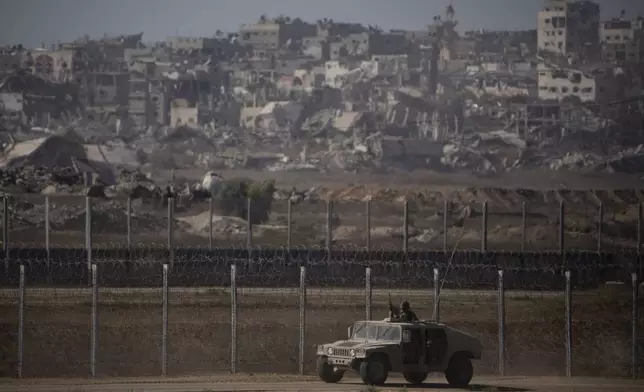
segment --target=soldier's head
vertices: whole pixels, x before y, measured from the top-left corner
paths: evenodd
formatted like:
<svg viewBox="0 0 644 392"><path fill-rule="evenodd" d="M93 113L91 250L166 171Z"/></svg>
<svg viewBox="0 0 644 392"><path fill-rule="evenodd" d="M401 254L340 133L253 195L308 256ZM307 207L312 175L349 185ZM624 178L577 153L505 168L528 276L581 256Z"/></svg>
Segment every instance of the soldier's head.
<svg viewBox="0 0 644 392"><path fill-rule="evenodd" d="M401 304L401 309L402 311L406 311L409 310L410 306L409 302L405 300Z"/></svg>

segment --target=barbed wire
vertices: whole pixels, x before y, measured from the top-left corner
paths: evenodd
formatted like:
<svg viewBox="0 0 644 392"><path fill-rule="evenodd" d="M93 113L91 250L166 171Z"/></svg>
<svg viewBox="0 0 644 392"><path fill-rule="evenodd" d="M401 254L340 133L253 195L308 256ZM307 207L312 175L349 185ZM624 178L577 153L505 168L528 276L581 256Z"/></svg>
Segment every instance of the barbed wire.
<svg viewBox="0 0 644 392"><path fill-rule="evenodd" d="M566 203L466 203L431 201L431 205L373 202L370 221L365 220L365 202L338 202L329 210L324 202L293 206L288 216L287 204L275 201L269 225L279 226L280 233L269 236L241 228L237 236L190 237L178 220L167 219L161 214L134 212L128 225L123 204L94 213L90 233L91 253L87 249L83 205L72 211L72 225L51 225L46 244L41 207L27 206L34 213L17 227L15 209L5 232L0 260L0 301L6 306L8 323L14 323L20 268L24 266L27 291L26 304L30 322L25 369L38 377L88 374L88 306L92 301L90 265L97 265L99 329L98 375L151 375L161 368L160 331L164 269L167 264L169 293L168 366L177 375L231 369L231 265L236 267L238 365L241 371L297 372L298 337L305 329L304 371L314 371L314 345L344 338L348 322L365 318L368 311L376 318L386 317L389 293L397 301L408 298L421 317L428 318L434 313L435 287L440 286L440 320L481 338L488 352L477 371L484 375L498 371L498 271L502 269L506 295L507 337L506 346L507 374L536 375L562 375L565 368L565 271L571 271L573 294L573 367L577 375L629 376L629 296L624 287L631 287L631 272L643 277L641 205L608 202L619 197L600 195L594 204L575 203L575 194L564 192ZM302 268L306 270L305 324L300 328ZM9 333L2 347L13 355L18 338ZM167 221L177 226L175 233L153 234L167 231ZM284 221L292 222L287 237ZM15 364L17 359L10 356L5 362ZM627 285L605 285L613 280Z"/></svg>
<svg viewBox="0 0 644 392"><path fill-rule="evenodd" d="M434 309L434 268L439 268L439 283L446 281L441 297L440 321L473 334L483 341L487 353L477 369L480 374L493 374L498 370L498 265L471 259L472 255L455 252L449 270L427 257L430 251L414 259L388 260L381 251L378 260L354 260L355 251L349 250L324 258L310 257L311 250L304 249L298 254L284 250L246 260L245 249L231 249L214 257L195 250L175 254L175 262L168 266L169 305L168 322L169 366L175 374L192 374L196 371L226 370L230 368L231 326L231 264L236 266L238 368L242 371L297 372L302 299L300 290L301 267L305 267L305 328L307 335L304 362L304 371L313 372L316 344L334 341L344 336L348 322L365 318L368 308L376 320L387 315L390 293L396 302L407 298L421 318L429 318ZM164 260L136 258L134 262L103 251L93 255L98 277L99 341L102 347L98 355L99 374L122 376L152 374L161 366L159 350ZM86 344L89 339L87 320L92 289L87 286L87 264L67 249L65 254L47 259L34 257L12 260L11 268L24 266L26 278L26 306L30 321L25 368L37 376L58 375L78 375L88 368ZM506 292L505 310L507 374L534 375L561 375L565 368L565 278L558 269L541 260L549 255L535 253L524 267L504 268L504 288L518 290ZM630 369L630 291L621 289L605 291L603 269L625 274L624 266L613 261L609 263L568 266L573 272L572 327L574 351L573 366L576 375L628 376ZM0 300L7 310L16 305L16 289L0 290ZM48 353L64 352L64 362L56 362ZM14 336L7 339L9 352L15 349ZM367 291L367 268L370 268L370 292ZM42 280L49 277L56 281L49 286ZM48 265L48 274L39 274L44 268Z"/></svg>
<svg viewBox="0 0 644 392"><path fill-rule="evenodd" d="M371 267L374 285L390 288L403 284L419 288L430 287L427 282L433 279L434 268L440 269L442 285L448 288L466 288L477 289L494 288L497 282L497 271L501 269L507 274L507 289L560 290L563 286L563 271L572 271L574 282L580 288L594 288L608 281L629 282L631 272L641 272L644 265L640 252L629 250L606 252L581 251L571 252L546 252L414 251L366 250L353 246L337 246L329 250L324 248L296 247L292 249L255 246L249 249L244 246L232 246L227 249L167 248L160 244L152 246L95 248L90 252L83 248L11 248L0 260L7 270L0 281L2 285L17 285L19 265L24 265L34 283L45 284L51 283L72 285L88 283L89 265L95 262L99 267L106 284L120 286L155 285L159 282L162 264L170 264L177 284L192 286L225 285L230 266L235 263L240 269L240 284L256 287L297 287L299 283L299 266L306 266L309 270L309 278L312 286L328 287L332 285L343 287L355 285L357 279L365 275L365 267Z"/></svg>

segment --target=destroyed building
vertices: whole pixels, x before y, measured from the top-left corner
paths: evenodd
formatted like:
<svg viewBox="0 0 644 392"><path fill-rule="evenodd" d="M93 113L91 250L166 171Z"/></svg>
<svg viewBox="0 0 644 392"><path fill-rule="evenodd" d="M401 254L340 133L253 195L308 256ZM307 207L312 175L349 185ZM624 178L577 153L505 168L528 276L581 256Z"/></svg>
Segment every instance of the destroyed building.
<svg viewBox="0 0 644 392"><path fill-rule="evenodd" d="M185 168L250 168L262 170L378 171L427 169L436 170L468 170L487 175L532 167L566 168L573 162L587 162L594 167L602 159L579 154L585 148L609 158L620 145L637 155L644 114L641 108L644 75L641 70L639 38L640 20L599 23L598 8L592 2L548 0L538 16L538 29L517 32L481 31L458 33L455 8L450 6L425 29L386 31L378 27L324 19L311 23L297 18L264 16L234 32L214 31L210 37L173 36L162 42L144 46L141 34L80 40L49 49L8 48L2 51L0 100L3 122L20 131L20 143L70 128L80 131L86 151L107 155L109 140L115 138L123 141L109 147L121 157L134 155L142 167ZM600 144L608 139L617 144L601 151ZM76 161L89 160L78 153ZM15 143L3 137L3 145Z"/></svg>
<svg viewBox="0 0 644 392"><path fill-rule="evenodd" d="M623 18L615 18L608 21L602 22L600 31L601 53L603 61L625 63L640 63L644 61L644 19L638 16L635 20L626 20Z"/></svg>
<svg viewBox="0 0 644 392"><path fill-rule="evenodd" d="M545 0L543 9L538 12L538 47L539 51L553 52L587 59L592 58L597 59L597 54L599 47L600 9L599 5L593 1L579 0Z"/></svg>

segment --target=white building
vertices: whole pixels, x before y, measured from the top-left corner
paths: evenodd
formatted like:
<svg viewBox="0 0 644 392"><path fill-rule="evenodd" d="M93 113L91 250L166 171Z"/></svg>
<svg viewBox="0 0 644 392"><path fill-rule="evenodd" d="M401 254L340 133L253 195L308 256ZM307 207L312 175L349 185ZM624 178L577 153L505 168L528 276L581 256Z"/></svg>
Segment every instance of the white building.
<svg viewBox="0 0 644 392"><path fill-rule="evenodd" d="M599 87L596 78L573 69L539 69L538 86L538 98L544 100L553 100L560 101L567 97L577 97L583 102L593 102L598 100Z"/></svg>
<svg viewBox="0 0 644 392"><path fill-rule="evenodd" d="M602 64L580 69L547 67L541 63L538 70L538 98L544 100L556 100L560 101L567 97L577 97L583 102L605 103L628 98L641 94L642 88L642 81L640 75L625 68L616 67L611 64Z"/></svg>
<svg viewBox="0 0 644 392"><path fill-rule="evenodd" d="M545 0L544 7L538 14L538 50L552 52L564 55L576 54L586 59L599 43L600 8L598 4L591 1L569 0Z"/></svg>

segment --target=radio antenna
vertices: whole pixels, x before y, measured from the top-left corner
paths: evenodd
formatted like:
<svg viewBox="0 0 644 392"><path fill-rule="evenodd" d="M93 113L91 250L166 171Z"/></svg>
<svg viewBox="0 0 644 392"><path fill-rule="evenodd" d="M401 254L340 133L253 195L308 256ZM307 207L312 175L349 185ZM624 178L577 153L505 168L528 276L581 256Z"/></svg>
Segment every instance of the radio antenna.
<svg viewBox="0 0 644 392"><path fill-rule="evenodd" d="M437 303L440 303L440 297L443 291L443 287L454 257L459 245L461 241L465 235L465 231L463 233L456 243L451 253L445 273L440 283L438 293L436 300ZM432 316L432 320L435 320L437 307L435 305L434 307ZM444 234L447 235L447 233Z"/></svg>

